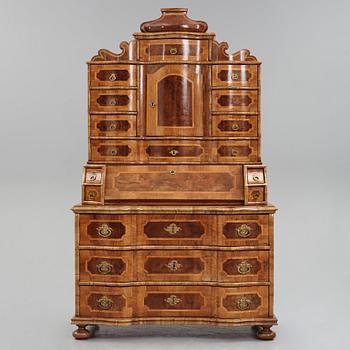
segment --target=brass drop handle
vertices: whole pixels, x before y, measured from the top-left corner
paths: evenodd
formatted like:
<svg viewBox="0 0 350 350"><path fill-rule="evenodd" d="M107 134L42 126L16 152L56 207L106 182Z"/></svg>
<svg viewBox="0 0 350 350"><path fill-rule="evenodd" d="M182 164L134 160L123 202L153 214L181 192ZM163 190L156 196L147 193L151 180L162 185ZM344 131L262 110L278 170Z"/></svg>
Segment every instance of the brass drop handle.
<svg viewBox="0 0 350 350"><path fill-rule="evenodd" d="M236 232L239 237L245 238L250 236L252 232L252 227L246 224L243 224L236 228Z"/></svg>
<svg viewBox="0 0 350 350"><path fill-rule="evenodd" d="M172 306L174 306L180 303L181 301L182 300L175 295L170 295L169 297L164 299L164 301L168 304Z"/></svg>
<svg viewBox="0 0 350 350"><path fill-rule="evenodd" d="M231 127L232 131L236 131L240 130L240 128L238 124L234 123Z"/></svg>
<svg viewBox="0 0 350 350"><path fill-rule="evenodd" d="M182 230L183 229L174 223L172 223L168 225L169 226L164 227L164 230L170 234L172 235L177 233L178 232Z"/></svg>
<svg viewBox="0 0 350 350"><path fill-rule="evenodd" d="M176 55L178 52L176 48L170 48L169 53L172 55Z"/></svg>
<svg viewBox="0 0 350 350"><path fill-rule="evenodd" d="M155 104L157 103L153 101L150 103L150 107L155 108L157 104Z"/></svg>
<svg viewBox="0 0 350 350"><path fill-rule="evenodd" d="M113 265L106 261L101 261L100 263L96 265L98 272L105 275L111 273L113 268Z"/></svg>
<svg viewBox="0 0 350 350"><path fill-rule="evenodd" d="M113 229L107 224L103 223L98 227L96 228L98 235L104 238L107 238L111 236L113 231Z"/></svg>
<svg viewBox="0 0 350 350"><path fill-rule="evenodd" d="M243 274L241 275L249 274L251 272L252 264L249 263L249 261L245 260L236 265L238 273Z"/></svg>
<svg viewBox="0 0 350 350"><path fill-rule="evenodd" d="M243 311L249 309L252 302L250 299L244 296L241 297L236 300L237 305L238 309L242 310Z"/></svg>
<svg viewBox="0 0 350 350"><path fill-rule="evenodd" d="M118 153L118 149L116 148L112 148L114 149L111 149L110 153L112 156L116 156Z"/></svg>
<svg viewBox="0 0 350 350"><path fill-rule="evenodd" d="M112 73L111 75L110 73L109 80L111 81L115 81L117 78L117 74L116 73Z"/></svg>
<svg viewBox="0 0 350 350"><path fill-rule="evenodd" d="M165 268L166 267L170 270L174 272L182 268L183 265L176 260L173 260L169 262L170 263L165 264Z"/></svg>
<svg viewBox="0 0 350 350"><path fill-rule="evenodd" d="M179 152L178 150L174 149L170 150L169 152L172 156L176 156Z"/></svg>
<svg viewBox="0 0 350 350"><path fill-rule="evenodd" d="M104 310L108 310L112 308L113 304L113 300L109 298L106 296L102 296L101 298L97 300L98 307Z"/></svg>
<svg viewBox="0 0 350 350"><path fill-rule="evenodd" d="M239 151L235 149L232 149L231 152L232 157L233 156L237 156L239 153Z"/></svg>

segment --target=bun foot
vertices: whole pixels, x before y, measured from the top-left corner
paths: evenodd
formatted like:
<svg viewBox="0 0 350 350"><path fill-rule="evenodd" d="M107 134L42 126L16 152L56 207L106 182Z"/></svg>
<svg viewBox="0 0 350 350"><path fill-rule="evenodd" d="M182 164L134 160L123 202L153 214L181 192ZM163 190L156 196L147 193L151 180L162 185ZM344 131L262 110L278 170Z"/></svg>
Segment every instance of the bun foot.
<svg viewBox="0 0 350 350"><path fill-rule="evenodd" d="M88 339L92 336L92 332L86 329L86 325L77 325L78 329L75 330L72 334L75 339L80 340Z"/></svg>
<svg viewBox="0 0 350 350"><path fill-rule="evenodd" d="M270 329L273 326L260 326L262 327L258 327L258 329L256 332L256 337L261 340L272 340L275 338L276 334L275 332Z"/></svg>

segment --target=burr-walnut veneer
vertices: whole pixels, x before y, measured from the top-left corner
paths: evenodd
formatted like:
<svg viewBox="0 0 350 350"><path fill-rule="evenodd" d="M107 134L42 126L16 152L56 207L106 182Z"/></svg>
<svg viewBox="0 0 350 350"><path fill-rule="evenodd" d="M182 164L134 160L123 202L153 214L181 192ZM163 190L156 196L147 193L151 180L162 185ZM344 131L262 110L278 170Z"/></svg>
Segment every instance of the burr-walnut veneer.
<svg viewBox="0 0 350 350"><path fill-rule="evenodd" d="M163 9L159 19L143 23L131 42L122 42L120 54L103 49L88 62L89 76L89 159L83 170L82 191L82 204L73 208L76 219L76 310L72 322L79 327L73 334L78 340L90 337L89 325L174 324L201 324L231 326L253 326L259 339L274 339L274 332L269 328L277 322L273 312L273 218L276 208L267 203L266 167L261 163L260 140L260 62L246 50L226 54L227 44L216 42L214 33L207 33L207 23L188 19L186 9Z"/></svg>

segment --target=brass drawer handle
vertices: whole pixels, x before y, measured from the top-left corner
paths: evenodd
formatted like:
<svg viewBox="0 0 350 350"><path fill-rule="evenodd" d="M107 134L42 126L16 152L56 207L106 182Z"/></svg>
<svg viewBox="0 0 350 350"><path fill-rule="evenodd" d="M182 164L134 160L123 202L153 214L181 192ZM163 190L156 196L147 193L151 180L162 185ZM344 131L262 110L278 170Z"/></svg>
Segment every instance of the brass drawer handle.
<svg viewBox="0 0 350 350"><path fill-rule="evenodd" d="M173 260L169 262L170 263L165 264L165 268L166 267L170 270L174 272L182 268L184 266L181 264L176 260Z"/></svg>
<svg viewBox="0 0 350 350"><path fill-rule="evenodd" d="M239 153L239 151L234 149L231 150L231 155L233 156L237 156Z"/></svg>
<svg viewBox="0 0 350 350"><path fill-rule="evenodd" d="M170 175L176 175L176 171L175 170L171 170L170 173Z"/></svg>
<svg viewBox="0 0 350 350"><path fill-rule="evenodd" d="M115 81L117 78L117 74L116 73L112 73L111 75L110 73L109 80L111 81Z"/></svg>
<svg viewBox="0 0 350 350"><path fill-rule="evenodd" d="M182 300L175 295L170 295L169 297L164 299L164 301L168 304L172 306L174 306L180 303L181 301Z"/></svg>
<svg viewBox="0 0 350 350"><path fill-rule="evenodd" d="M113 232L113 230L109 225L104 223L105 224L102 224L98 227L96 228L98 235L104 238L107 238L111 236Z"/></svg>
<svg viewBox="0 0 350 350"><path fill-rule="evenodd" d="M178 150L174 149L173 149L170 151L169 152L172 156L176 156L179 152Z"/></svg>
<svg viewBox="0 0 350 350"><path fill-rule="evenodd" d="M169 53L172 55L176 55L178 52L176 48L170 48Z"/></svg>
<svg viewBox="0 0 350 350"><path fill-rule="evenodd" d="M260 197L260 192L258 191L253 191L251 194L252 198L255 200L259 199Z"/></svg>
<svg viewBox="0 0 350 350"><path fill-rule="evenodd" d="M91 200L95 199L97 196L97 192L95 191L89 191L88 194L88 198Z"/></svg>
<svg viewBox="0 0 350 350"><path fill-rule="evenodd" d="M114 149L111 149L110 153L112 156L116 156L118 153L118 149L116 148L112 148Z"/></svg>
<svg viewBox="0 0 350 350"><path fill-rule="evenodd" d="M104 310L108 310L112 308L113 304L113 300L109 298L106 296L102 296L101 298L97 300L98 307Z"/></svg>
<svg viewBox="0 0 350 350"><path fill-rule="evenodd" d="M153 101L150 103L150 107L155 108L157 104L155 104L157 103Z"/></svg>
<svg viewBox="0 0 350 350"><path fill-rule="evenodd" d="M243 238L249 237L251 235L252 229L249 225L245 224L243 224L236 228L237 235Z"/></svg>
<svg viewBox="0 0 350 350"><path fill-rule="evenodd" d="M113 130L112 131L117 129L117 124L115 123L111 123L109 126L109 130Z"/></svg>
<svg viewBox="0 0 350 350"><path fill-rule="evenodd" d="M238 264L237 265L237 271L241 274L247 274L251 272L252 265L247 261L245 260L243 261L242 261Z"/></svg>
<svg viewBox="0 0 350 350"><path fill-rule="evenodd" d="M89 178L89 181L92 182L96 181L97 177L97 173L92 173Z"/></svg>
<svg viewBox="0 0 350 350"><path fill-rule="evenodd" d="M174 223L169 224L167 227L164 227L164 230L170 234L172 235L177 233L178 232L182 230L182 228L178 226Z"/></svg>
<svg viewBox="0 0 350 350"><path fill-rule="evenodd" d="M98 272L105 275L111 273L113 268L113 265L106 261L101 261L100 263L96 265Z"/></svg>
<svg viewBox="0 0 350 350"><path fill-rule="evenodd" d="M260 177L258 175L254 175L253 177L253 181L257 182L260 181Z"/></svg>
<svg viewBox="0 0 350 350"><path fill-rule="evenodd" d="M234 123L231 128L233 130L231 131L236 131L240 130L240 128L238 124Z"/></svg>
<svg viewBox="0 0 350 350"><path fill-rule="evenodd" d="M244 296L240 297L237 301L237 306L241 311L246 310L250 308L250 305L252 302L250 299Z"/></svg>
<svg viewBox="0 0 350 350"><path fill-rule="evenodd" d="M117 105L117 101L115 98L110 100L110 105L115 106Z"/></svg>
<svg viewBox="0 0 350 350"><path fill-rule="evenodd" d="M239 76L237 72L233 72L231 75L231 79L234 80L238 80L239 78Z"/></svg>

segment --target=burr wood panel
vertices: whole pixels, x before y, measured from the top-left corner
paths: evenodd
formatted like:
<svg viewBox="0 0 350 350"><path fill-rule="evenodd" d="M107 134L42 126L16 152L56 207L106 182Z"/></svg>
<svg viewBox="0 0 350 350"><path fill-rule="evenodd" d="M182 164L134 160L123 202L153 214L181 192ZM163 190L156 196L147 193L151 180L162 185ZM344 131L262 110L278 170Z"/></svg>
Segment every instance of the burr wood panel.
<svg viewBox="0 0 350 350"><path fill-rule="evenodd" d="M91 65L90 70L90 87L113 87L124 86L129 87L138 85L137 84L136 69L136 65Z"/></svg>
<svg viewBox="0 0 350 350"><path fill-rule="evenodd" d="M90 104L89 108L91 113L104 112L108 113L119 112L136 111L136 90L116 89L111 89L107 90L103 89L97 90L90 90Z"/></svg>
<svg viewBox="0 0 350 350"><path fill-rule="evenodd" d="M258 137L258 117L255 115L248 116L230 115L212 115L212 132L213 136L232 137Z"/></svg>
<svg viewBox="0 0 350 350"><path fill-rule="evenodd" d="M258 91L254 90L212 90L212 110L222 112L247 112L258 113Z"/></svg>
<svg viewBox="0 0 350 350"><path fill-rule="evenodd" d="M90 117L90 137L119 137L136 136L136 115L93 115L93 113Z"/></svg>
<svg viewBox="0 0 350 350"><path fill-rule="evenodd" d="M94 139L90 141L91 152L89 157L91 161L102 161L125 162L136 162L138 157L137 152L137 142L132 140L119 141L117 140L102 140Z"/></svg>
<svg viewBox="0 0 350 350"><path fill-rule="evenodd" d="M212 65L212 82L213 86L224 87L258 87L258 67L255 65Z"/></svg>

